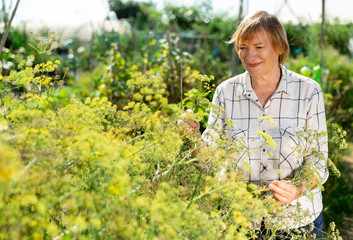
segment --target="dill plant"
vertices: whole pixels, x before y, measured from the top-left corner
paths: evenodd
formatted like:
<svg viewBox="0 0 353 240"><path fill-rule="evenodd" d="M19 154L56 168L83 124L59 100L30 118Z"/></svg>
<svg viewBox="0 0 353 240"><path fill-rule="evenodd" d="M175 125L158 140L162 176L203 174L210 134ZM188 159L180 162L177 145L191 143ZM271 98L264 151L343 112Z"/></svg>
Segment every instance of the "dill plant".
<svg viewBox="0 0 353 240"><path fill-rule="evenodd" d="M266 190L245 182L236 171L234 164L234 155L245 150L243 145L219 138L216 146L207 149L196 133L177 123L182 111L177 104L171 104L168 100L168 83L161 71L148 70L143 74L135 67L128 68L114 49L111 53L112 71L106 71L102 83L107 83L106 88L99 97L93 95L84 99L75 98L61 99L60 94L64 89L62 77L56 76L55 71L60 65L60 61L48 62L35 65L28 59L8 76L1 77L0 128L0 207L0 239L193 239L248 239L256 236L252 222L261 220L262 216L280 215L282 210L269 195L265 194ZM211 77L195 74L204 84L203 90L190 92L184 100L184 106L195 107L196 116L190 115L191 118L201 120L208 116L209 107L208 94L212 91ZM124 80L124 96L129 100L117 107L111 100L119 76ZM265 145L271 143L269 136L263 136Z"/></svg>
<svg viewBox="0 0 353 240"><path fill-rule="evenodd" d="M107 98L88 98L83 101L77 99L61 102L55 93L61 90L62 79L48 79L47 74L56 69L50 61L42 65L29 66L2 78L1 119L2 124L0 145L2 150L1 163L1 217L1 239L35 239L88 238L94 236L99 239L120 238L138 239L145 238L181 238L186 236L193 239L203 238L210 239L237 236L245 236L250 226L246 219L256 215L255 213L242 216L254 207L254 198L246 189L246 184L235 181L228 181L220 186L215 170L224 158L222 150L214 151L212 161L193 158L190 153L193 149L183 148L183 131L175 124L181 113L177 105L168 103L166 87L161 77L149 73L144 75L137 73L127 82L132 99L122 110L118 110ZM200 164L215 166L205 170ZM16 93L11 92L14 86L21 90ZM234 205L232 210L228 210L227 204ZM262 204L259 200L257 210L261 209ZM33 71L44 69L39 75ZM248 206L244 207L244 199Z"/></svg>

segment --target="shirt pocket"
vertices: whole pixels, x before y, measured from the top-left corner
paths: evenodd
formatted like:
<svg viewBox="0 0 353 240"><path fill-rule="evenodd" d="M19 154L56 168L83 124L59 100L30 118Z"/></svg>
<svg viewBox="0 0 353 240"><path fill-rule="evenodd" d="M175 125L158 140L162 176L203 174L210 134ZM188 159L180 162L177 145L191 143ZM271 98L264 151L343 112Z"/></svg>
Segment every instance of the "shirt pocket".
<svg viewBox="0 0 353 240"><path fill-rule="evenodd" d="M279 163L280 175L281 179L288 178L293 178L295 173L297 169L299 169L303 162L303 158L302 151L305 147L305 142L302 136L299 134L305 130L300 127L288 127L286 128L280 128L280 132L281 136L279 152L280 156L279 159Z"/></svg>
<svg viewBox="0 0 353 240"><path fill-rule="evenodd" d="M304 146L305 143L303 137L299 135L304 132L304 128L300 127L287 127L285 128L280 128L281 137L282 143L290 145L295 147L298 145Z"/></svg>
<svg viewBox="0 0 353 240"><path fill-rule="evenodd" d="M235 167L236 170L239 175L244 177L244 179L248 179L249 177L250 167L248 161L247 148L248 150L248 130L246 129L235 128L235 129L228 130L228 135L230 144L228 145L232 145L234 152L233 151L234 157L232 166Z"/></svg>
<svg viewBox="0 0 353 240"><path fill-rule="evenodd" d="M229 134L229 136L233 142L233 143L238 144L238 143L243 145L246 146L247 146L247 142L248 130L240 129L232 129L234 130L230 130L228 136Z"/></svg>

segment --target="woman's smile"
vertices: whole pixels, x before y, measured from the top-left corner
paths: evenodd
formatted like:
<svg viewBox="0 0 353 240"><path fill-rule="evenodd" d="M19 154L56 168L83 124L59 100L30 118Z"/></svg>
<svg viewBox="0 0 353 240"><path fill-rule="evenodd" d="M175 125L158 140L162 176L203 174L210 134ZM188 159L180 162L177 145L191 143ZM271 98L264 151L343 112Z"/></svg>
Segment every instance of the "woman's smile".
<svg viewBox="0 0 353 240"><path fill-rule="evenodd" d="M251 63L247 64L250 66L248 67L255 68L261 64L263 62L258 62L260 63Z"/></svg>

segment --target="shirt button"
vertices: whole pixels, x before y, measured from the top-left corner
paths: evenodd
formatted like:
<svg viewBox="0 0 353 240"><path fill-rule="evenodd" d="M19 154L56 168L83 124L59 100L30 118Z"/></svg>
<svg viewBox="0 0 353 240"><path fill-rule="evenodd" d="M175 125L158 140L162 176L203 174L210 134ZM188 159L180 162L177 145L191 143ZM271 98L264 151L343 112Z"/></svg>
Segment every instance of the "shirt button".
<svg viewBox="0 0 353 240"><path fill-rule="evenodd" d="M267 151L265 150L267 149L263 149L263 152Z"/></svg>

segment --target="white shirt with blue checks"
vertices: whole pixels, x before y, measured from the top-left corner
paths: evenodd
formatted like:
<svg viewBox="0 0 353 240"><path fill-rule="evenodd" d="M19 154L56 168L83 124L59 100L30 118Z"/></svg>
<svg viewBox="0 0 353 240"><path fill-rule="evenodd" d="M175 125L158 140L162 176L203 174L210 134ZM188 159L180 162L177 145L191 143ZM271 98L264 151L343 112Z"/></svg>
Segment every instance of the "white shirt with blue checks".
<svg viewBox="0 0 353 240"><path fill-rule="evenodd" d="M283 68L282 69L282 77L277 89L263 108L251 86L251 79L248 72L238 75L223 82L216 88L212 103L222 108L225 111L221 114L213 108L209 116L208 127L202 135L205 142L210 144L214 141L210 138L214 135L216 125L222 132L235 141L242 139L251 154L238 154L235 158L236 166L245 172L248 181L259 186L266 186L275 180L291 179L303 163L303 159L299 157L295 150L296 145L302 140L295 135L299 131L304 131L307 127L313 130L327 131L323 94L319 84L313 80ZM307 225L316 219L323 209L321 188L310 190L310 193L295 200L284 208L289 213L278 219L273 219L279 229L296 228ZM326 159L318 159L314 162L319 178L324 183L328 177ZM273 140L277 145L275 149L268 145L264 144L257 131L261 131L271 136ZM326 158L328 152L327 137L318 140L317 148ZM276 124L270 122L260 118L266 116L272 118ZM230 120L234 123L231 129L225 122ZM293 215L298 216L301 220L294 220ZM246 166L250 166L251 172L246 171ZM306 216L300 218L301 214ZM310 200L308 195L312 196Z"/></svg>

